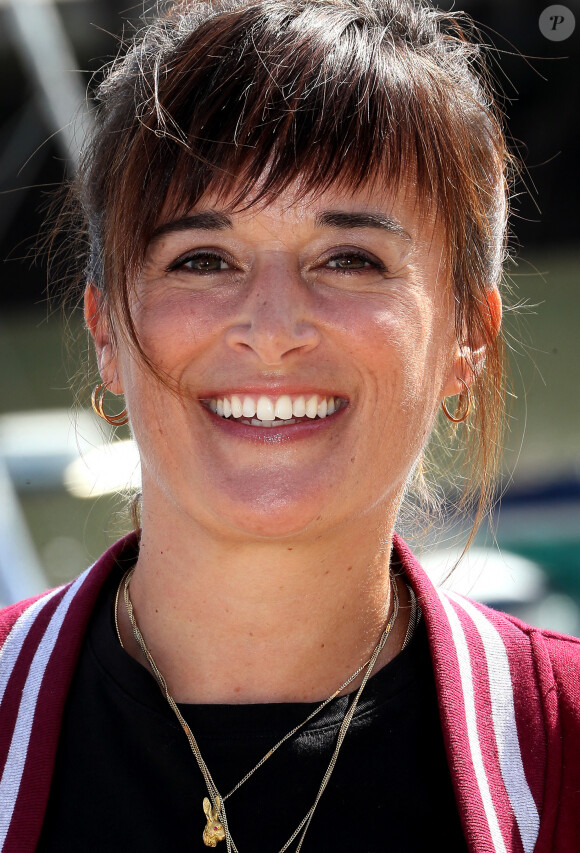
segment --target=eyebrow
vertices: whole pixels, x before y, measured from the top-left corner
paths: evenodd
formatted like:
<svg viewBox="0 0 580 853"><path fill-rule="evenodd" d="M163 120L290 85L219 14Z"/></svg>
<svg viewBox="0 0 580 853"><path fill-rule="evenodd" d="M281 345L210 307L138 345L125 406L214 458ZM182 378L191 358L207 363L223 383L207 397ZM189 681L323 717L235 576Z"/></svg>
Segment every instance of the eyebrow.
<svg viewBox="0 0 580 853"><path fill-rule="evenodd" d="M168 234L184 231L193 230L205 230L209 231L230 229L233 227L231 218L222 213L215 211L202 211L185 217L168 222L157 227L152 234L151 241L156 240Z"/></svg>
<svg viewBox="0 0 580 853"><path fill-rule="evenodd" d="M362 228L373 228L383 230L398 236L407 241L412 241L409 233L396 221L384 215L365 212L335 211L327 211L317 214L315 220L315 227L329 227L345 229ZM197 213L168 222L157 227L152 234L151 241L157 240L168 234L192 230L220 231L234 228L230 217L221 212L208 210Z"/></svg>
<svg viewBox="0 0 580 853"><path fill-rule="evenodd" d="M408 241L411 241L411 236L401 225L391 218L381 214L334 211L327 211L321 213L316 216L315 224L320 227L331 227L347 229L360 228L374 228L384 230L396 235Z"/></svg>

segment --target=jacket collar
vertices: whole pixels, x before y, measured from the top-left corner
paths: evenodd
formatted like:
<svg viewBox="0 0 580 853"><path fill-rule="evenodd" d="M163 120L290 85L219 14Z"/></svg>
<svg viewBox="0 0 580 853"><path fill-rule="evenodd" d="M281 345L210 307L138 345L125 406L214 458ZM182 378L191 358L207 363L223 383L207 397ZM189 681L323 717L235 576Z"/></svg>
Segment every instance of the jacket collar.
<svg viewBox="0 0 580 853"><path fill-rule="evenodd" d="M515 666L527 687L525 701L529 718L537 722L543 717L541 699L537 691L529 640L516 625L505 617L455 594L436 589L403 540L395 534L392 548L416 594L424 615L431 653L443 735L457 802L469 850L503 852L516 850L533 851L538 837L540 819L537 802L541 801L544 755L535 743L531 751L522 740L525 735L525 722L518 713L522 690L516 696L512 671Z"/></svg>

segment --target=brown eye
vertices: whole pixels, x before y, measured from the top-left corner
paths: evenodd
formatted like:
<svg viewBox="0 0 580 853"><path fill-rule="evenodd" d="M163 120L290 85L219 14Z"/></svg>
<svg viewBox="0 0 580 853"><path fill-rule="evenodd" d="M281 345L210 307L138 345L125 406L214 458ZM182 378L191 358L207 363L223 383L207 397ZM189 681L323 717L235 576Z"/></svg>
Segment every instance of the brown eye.
<svg viewBox="0 0 580 853"><path fill-rule="evenodd" d="M361 269L369 266L369 262L363 258L355 256L347 256L339 258L333 259L327 264L332 268L345 269Z"/></svg>
<svg viewBox="0 0 580 853"><path fill-rule="evenodd" d="M184 270L196 273L211 273L220 271L230 269L229 264L219 255L204 252L179 259L171 266L170 270Z"/></svg>
<svg viewBox="0 0 580 853"><path fill-rule="evenodd" d="M381 268L380 263L362 254L350 253L344 253L331 258L325 263L328 268L344 271L351 271L355 272L372 269L377 269Z"/></svg>

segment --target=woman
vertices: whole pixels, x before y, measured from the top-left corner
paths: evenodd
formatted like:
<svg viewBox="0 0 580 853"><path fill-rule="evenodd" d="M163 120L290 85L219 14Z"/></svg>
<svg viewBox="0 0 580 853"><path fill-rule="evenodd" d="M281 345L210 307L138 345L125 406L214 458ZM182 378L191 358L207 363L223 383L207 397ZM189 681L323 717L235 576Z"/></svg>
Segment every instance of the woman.
<svg viewBox="0 0 580 853"><path fill-rule="evenodd" d="M140 34L100 87L96 128L78 184L90 247L84 309L102 377L92 396L96 412L115 425L129 419L143 465L139 531L118 543L72 585L3 612L1 844L2 851L226 849L230 851L419 851L434 843L447 851L572 851L579 834L578 641L541 632L453 595L437 592L394 529L405 501L426 495L422 459L438 413L460 423L473 473L465 501L479 488L478 516L486 510L501 412L500 274L505 242L507 153L488 87L475 71L479 56L454 20L412 0L222 1L205 5L178 3ZM126 412L112 409L107 392L125 396Z"/></svg>

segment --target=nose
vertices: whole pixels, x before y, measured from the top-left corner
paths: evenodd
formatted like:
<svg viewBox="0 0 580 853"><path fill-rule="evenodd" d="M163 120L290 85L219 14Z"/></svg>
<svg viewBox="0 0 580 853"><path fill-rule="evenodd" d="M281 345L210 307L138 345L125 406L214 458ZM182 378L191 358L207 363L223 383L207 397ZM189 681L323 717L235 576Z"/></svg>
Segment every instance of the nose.
<svg viewBox="0 0 580 853"><path fill-rule="evenodd" d="M319 346L320 333L311 301L308 285L288 260L277 258L266 262L253 272L239 318L225 333L228 346L240 352L252 351L265 366L279 366L292 354L304 354Z"/></svg>

